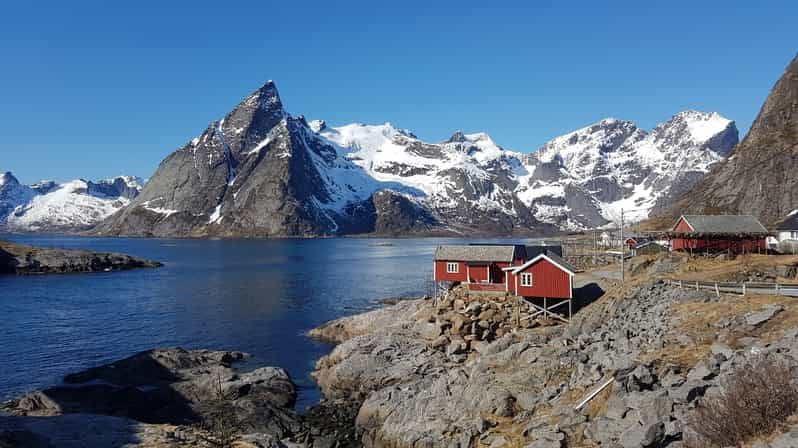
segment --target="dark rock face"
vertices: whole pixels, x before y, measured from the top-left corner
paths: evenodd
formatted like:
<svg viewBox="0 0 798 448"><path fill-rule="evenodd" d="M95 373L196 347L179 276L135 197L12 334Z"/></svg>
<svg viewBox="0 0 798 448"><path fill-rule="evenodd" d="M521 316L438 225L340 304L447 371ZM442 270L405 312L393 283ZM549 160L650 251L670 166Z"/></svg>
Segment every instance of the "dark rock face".
<svg viewBox="0 0 798 448"><path fill-rule="evenodd" d="M111 253L97 253L88 251L40 248L12 243L0 240L0 274L35 274L112 271L138 268L159 267L161 263L127 255Z"/></svg>
<svg viewBox="0 0 798 448"><path fill-rule="evenodd" d="M201 422L208 417L207 403L215 402L217 392L220 388L230 403L229 410L238 414L238 419L246 423L246 430L255 433L265 433L280 439L302 432L302 424L292 410L296 399L295 387L285 370L272 367L261 368L245 373L238 373L231 367L232 363L244 359L248 355L238 352L222 352L203 350L184 350L179 347L146 351L116 362L67 376L64 380L65 384L29 394L5 404L0 410L19 416L49 416L65 414L96 414L123 417L146 423L192 424Z"/></svg>
<svg viewBox="0 0 798 448"><path fill-rule="evenodd" d="M798 56L796 56L773 88L746 136L725 161L718 165L701 181L682 196L682 200L665 214L670 218L684 213L731 214L748 214L756 216L765 224L771 224L798 208L798 179L795 175L798 165Z"/></svg>
<svg viewBox="0 0 798 448"><path fill-rule="evenodd" d="M337 224L333 217L325 215L318 205L330 199L313 161L334 158L334 149L317 137L303 118L293 118L285 112L274 84L269 82L247 98L222 120L212 123L200 136L166 158L138 197L127 207L97 227L101 234L149 236L245 236L262 237L285 236L313 236L336 232Z"/></svg>
<svg viewBox="0 0 798 448"><path fill-rule="evenodd" d="M407 157L377 166L364 167L355 149L336 145L326 137L329 130L325 123L292 116L285 111L274 84L269 82L244 100L222 120L213 123L199 136L166 158L142 191L130 204L96 227L95 233L110 235L200 237L253 237L316 236L359 233L408 233L470 230L500 233L553 231L553 226L542 225L512 193L516 183L514 171L520 168L520 161L513 156L499 157L493 154L481 157L481 145L494 145L487 136L461 136L442 144L422 143L409 132L392 129L395 141ZM440 180L442 198L431 197L403 179L426 176ZM451 160L463 157L480 160L479 174L475 175L468 162L459 165ZM382 177L398 178L402 181L384 181ZM453 166L441 172L440 165ZM429 161L418 164L413 158ZM472 142L466 137L483 139Z"/></svg>

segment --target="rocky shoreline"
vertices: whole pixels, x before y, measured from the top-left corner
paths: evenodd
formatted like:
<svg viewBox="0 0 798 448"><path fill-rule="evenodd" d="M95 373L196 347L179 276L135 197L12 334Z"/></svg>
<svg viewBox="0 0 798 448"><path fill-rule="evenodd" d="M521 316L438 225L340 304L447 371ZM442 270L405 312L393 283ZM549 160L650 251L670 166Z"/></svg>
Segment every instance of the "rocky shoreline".
<svg viewBox="0 0 798 448"><path fill-rule="evenodd" d="M0 407L12 416L0 417L0 447L17 446L8 441L23 440L22 447L81 446L58 438L66 434L83 434L88 440L123 441L94 446L218 446L226 432L218 428L231 427L229 447L517 447L540 448L587 447L679 448L714 445L694 442L704 428L696 425L696 415L714 399L723 396L735 374L767 359L786 366L792 379L798 377L798 305L781 296L737 297L671 287L653 279L605 285L605 296L580 310L568 325L534 318L514 304L453 289L444 297L406 300L368 312L335 320L311 331L310 336L337 343L331 353L318 360L313 374L325 398L301 416L294 411L296 388L284 370L268 366L249 372L237 372L233 363L246 357L244 353L173 349L154 350L67 377L64 385L29 394ZM773 433L749 442L760 448L798 447L798 419L784 421Z"/></svg>
<svg viewBox="0 0 798 448"><path fill-rule="evenodd" d="M704 397L718 396L737 369L770 355L798 374L798 307L782 297L745 298L671 288L654 280L610 289L604 297L577 314L568 326L522 325L502 333L498 331L507 320L507 309L476 295L468 300L454 293L442 300L412 300L371 312L334 321L311 332L313 336L340 343L331 353L318 361L314 375L325 397L361 404L354 425L364 447L475 446L548 448L580 446L663 447L707 446L686 443L695 427L690 424ZM765 441L759 447L798 446L798 425L782 427L783 432ZM577 404L603 385L607 385L577 411Z"/></svg>
<svg viewBox="0 0 798 448"><path fill-rule="evenodd" d="M0 240L0 274L32 275L37 274L98 272L105 272L143 268L153 268L163 266L160 262L145 259L124 254L50 248L42 248Z"/></svg>

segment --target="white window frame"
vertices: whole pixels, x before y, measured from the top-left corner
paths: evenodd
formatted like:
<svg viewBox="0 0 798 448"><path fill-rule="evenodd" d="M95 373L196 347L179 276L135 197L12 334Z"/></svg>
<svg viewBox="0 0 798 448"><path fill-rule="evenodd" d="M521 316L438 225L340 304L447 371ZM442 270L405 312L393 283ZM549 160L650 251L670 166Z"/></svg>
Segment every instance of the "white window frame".
<svg viewBox="0 0 798 448"><path fill-rule="evenodd" d="M533 277L532 273L521 273L520 276L520 286L525 287L532 287L533 285Z"/></svg>
<svg viewBox="0 0 798 448"><path fill-rule="evenodd" d="M450 274L454 274L459 273L459 263L453 262L447 262L446 267L446 272Z"/></svg>

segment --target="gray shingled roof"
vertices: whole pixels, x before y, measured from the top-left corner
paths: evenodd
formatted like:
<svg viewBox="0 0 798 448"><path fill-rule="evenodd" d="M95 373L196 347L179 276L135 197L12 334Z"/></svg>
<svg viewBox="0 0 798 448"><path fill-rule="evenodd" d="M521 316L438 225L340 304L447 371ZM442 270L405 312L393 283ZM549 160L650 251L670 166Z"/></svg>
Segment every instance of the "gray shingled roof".
<svg viewBox="0 0 798 448"><path fill-rule="evenodd" d="M434 257L435 260L467 261L480 262L502 261L511 262L514 260L515 250L515 245L443 245L437 247Z"/></svg>
<svg viewBox="0 0 798 448"><path fill-rule="evenodd" d="M515 273L519 272L521 268L528 267L532 260L542 255L544 255L556 264L569 271L574 274L577 271L576 268L561 257L555 253L551 251L547 251L546 253L539 253L533 257L529 257L522 265L514 267L513 272Z"/></svg>
<svg viewBox="0 0 798 448"><path fill-rule="evenodd" d="M776 230L787 231L793 231L798 230L798 213L794 213L789 215L780 222L776 224Z"/></svg>
<svg viewBox="0 0 798 448"><path fill-rule="evenodd" d="M767 233L767 229L754 217L749 215L683 215L684 219L689 223L695 233Z"/></svg>
<svg viewBox="0 0 798 448"><path fill-rule="evenodd" d="M578 271L574 266L569 263L564 259L554 252L550 251L546 251L546 256L553 260L555 262L563 267L568 270L574 273Z"/></svg>

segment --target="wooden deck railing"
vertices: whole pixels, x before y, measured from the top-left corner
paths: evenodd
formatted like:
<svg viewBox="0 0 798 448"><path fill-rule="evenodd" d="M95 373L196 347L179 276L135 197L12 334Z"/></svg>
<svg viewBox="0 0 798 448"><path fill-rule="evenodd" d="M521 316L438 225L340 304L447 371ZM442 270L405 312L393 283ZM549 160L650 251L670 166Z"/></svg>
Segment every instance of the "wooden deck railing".
<svg viewBox="0 0 798 448"><path fill-rule="evenodd" d="M745 295L750 294L769 294L789 296L798 296L798 284L758 282L744 282L740 283L728 282L714 282L687 280L679 280L665 279L664 282L671 286L688 289L702 289L714 291L718 295L721 293L729 293Z"/></svg>

